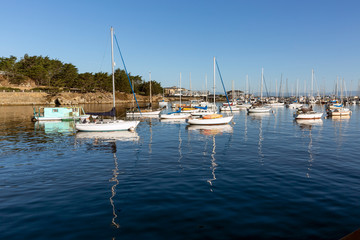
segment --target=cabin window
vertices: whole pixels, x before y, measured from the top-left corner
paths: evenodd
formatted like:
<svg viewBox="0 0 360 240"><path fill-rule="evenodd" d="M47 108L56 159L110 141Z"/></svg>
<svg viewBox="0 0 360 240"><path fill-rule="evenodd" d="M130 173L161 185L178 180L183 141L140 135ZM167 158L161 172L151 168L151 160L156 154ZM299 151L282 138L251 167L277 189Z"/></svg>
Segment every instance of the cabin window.
<svg viewBox="0 0 360 240"><path fill-rule="evenodd" d="M58 109L53 109L52 112L58 112Z"/></svg>
<svg viewBox="0 0 360 240"><path fill-rule="evenodd" d="M77 112L77 108L73 108L72 111L73 112Z"/></svg>

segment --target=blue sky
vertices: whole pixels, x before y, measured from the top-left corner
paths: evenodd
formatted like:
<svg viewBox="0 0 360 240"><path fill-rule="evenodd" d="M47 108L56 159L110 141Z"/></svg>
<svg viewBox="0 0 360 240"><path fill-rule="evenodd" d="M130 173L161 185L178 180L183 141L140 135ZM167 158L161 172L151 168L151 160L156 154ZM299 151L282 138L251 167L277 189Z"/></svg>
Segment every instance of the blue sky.
<svg viewBox="0 0 360 240"><path fill-rule="evenodd" d="M110 71L110 27L113 26L129 72L135 75L141 75L147 82L150 70L152 78L166 87L179 84L179 73L182 72L182 87L189 88L189 78L190 72L192 89L205 90L205 75L207 75L209 91L213 82L212 57L216 56L227 90L231 90L233 80L236 89L245 90L247 74L249 77L250 90L256 92L260 86L261 70L263 66L266 85L274 92L276 83L279 89L281 73L283 77L283 89L287 78L289 91L295 88L297 80L301 91L310 89L311 79L311 69L315 70L316 83L313 91L333 91L337 77L344 78L347 90L357 90L360 77L359 59L360 55L360 1L315 1L269 0L265 1L195 0L177 0L86 1L19 1L15 0L9 1L0 0L2 21L0 23L0 56L7 57L11 55L21 58L24 54L48 56L66 63L71 63L78 67L79 73L88 72ZM217 75L217 90L221 91L221 84ZM117 56L117 66L123 68Z"/></svg>

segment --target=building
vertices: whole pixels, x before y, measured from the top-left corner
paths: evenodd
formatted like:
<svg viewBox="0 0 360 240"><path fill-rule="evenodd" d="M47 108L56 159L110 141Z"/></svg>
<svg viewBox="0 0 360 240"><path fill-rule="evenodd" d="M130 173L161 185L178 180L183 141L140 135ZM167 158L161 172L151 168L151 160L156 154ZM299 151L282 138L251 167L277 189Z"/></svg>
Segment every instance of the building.
<svg viewBox="0 0 360 240"><path fill-rule="evenodd" d="M234 99L243 98L245 94L243 91L239 90L230 90L232 91L227 91L228 98L230 99Z"/></svg>

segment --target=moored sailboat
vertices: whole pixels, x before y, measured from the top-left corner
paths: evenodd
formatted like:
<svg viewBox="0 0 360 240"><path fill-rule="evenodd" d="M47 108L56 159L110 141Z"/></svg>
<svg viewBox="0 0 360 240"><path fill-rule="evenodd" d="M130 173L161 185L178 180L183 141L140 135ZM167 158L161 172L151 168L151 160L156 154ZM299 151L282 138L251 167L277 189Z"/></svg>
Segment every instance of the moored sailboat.
<svg viewBox="0 0 360 240"><path fill-rule="evenodd" d="M310 119L321 119L323 114L324 113L318 113L320 112L313 111L312 106L311 106L308 108L303 107L298 109L294 114L295 119L301 119L305 120Z"/></svg>
<svg viewBox="0 0 360 240"><path fill-rule="evenodd" d="M114 116L112 120L102 121L91 121L93 122L82 121L76 124L75 127L77 131L99 132L112 131L134 130L137 126L139 123L139 121L134 121L116 120L115 111L115 86L114 65L115 67L114 59L113 46L113 42L114 36L113 29L111 26L111 44L112 66L112 74L113 96L113 107L112 111ZM125 70L127 73L125 65L125 63L124 66Z"/></svg>
<svg viewBox="0 0 360 240"><path fill-rule="evenodd" d="M233 115L224 117L223 115L219 114L211 114L198 118L191 118L187 120L187 123L193 125L213 125L228 124L231 120L232 122L233 116L231 116ZM216 64L215 56L213 61L214 67L214 106L216 106L215 101L215 74L215 62Z"/></svg>

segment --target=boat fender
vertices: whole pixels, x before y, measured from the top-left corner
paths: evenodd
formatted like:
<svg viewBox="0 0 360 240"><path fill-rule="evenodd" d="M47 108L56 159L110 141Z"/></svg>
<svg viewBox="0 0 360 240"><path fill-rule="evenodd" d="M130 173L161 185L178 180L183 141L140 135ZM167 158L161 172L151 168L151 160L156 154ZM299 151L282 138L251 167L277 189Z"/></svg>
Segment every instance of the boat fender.
<svg viewBox="0 0 360 240"><path fill-rule="evenodd" d="M128 130L132 132L136 129L134 127L130 127Z"/></svg>

